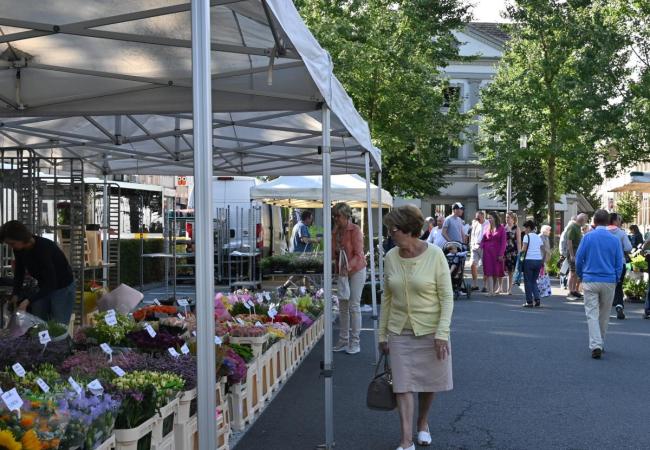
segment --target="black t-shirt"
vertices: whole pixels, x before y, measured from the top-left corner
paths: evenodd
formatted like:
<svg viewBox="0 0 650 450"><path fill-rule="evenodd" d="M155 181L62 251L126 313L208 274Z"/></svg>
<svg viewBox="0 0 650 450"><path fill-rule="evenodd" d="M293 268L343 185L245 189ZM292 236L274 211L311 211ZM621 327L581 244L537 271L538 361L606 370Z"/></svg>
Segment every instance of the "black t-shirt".
<svg viewBox="0 0 650 450"><path fill-rule="evenodd" d="M66 257L59 247L51 240L36 236L34 236L35 243L32 248L14 252L16 266L14 280L14 287L13 291L14 295L19 295L23 284L26 270L38 283L38 290L35 294L31 296L30 301L35 302L56 290L64 288L70 285L73 281L72 270L68 262Z"/></svg>

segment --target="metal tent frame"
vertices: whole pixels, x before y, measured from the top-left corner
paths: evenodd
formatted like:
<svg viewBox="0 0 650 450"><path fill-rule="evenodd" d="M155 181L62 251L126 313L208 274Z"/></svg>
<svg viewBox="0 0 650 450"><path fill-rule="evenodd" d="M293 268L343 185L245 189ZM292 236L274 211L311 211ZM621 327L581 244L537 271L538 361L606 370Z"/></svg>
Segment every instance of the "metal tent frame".
<svg viewBox="0 0 650 450"><path fill-rule="evenodd" d="M0 149L31 149L40 155L83 159L87 174L195 174L197 262L199 431L201 450L214 450L216 444L212 299L213 294L212 175L323 175L323 202L325 206L325 313L326 325L323 370L326 398L325 449L334 447L332 390L331 233L329 178L332 173L360 173L381 170L380 153L371 143L368 127L333 74L331 59L310 34L290 0L144 0L136 3L117 0L71 0L44 3L40 0L9 0L0 17Z"/></svg>

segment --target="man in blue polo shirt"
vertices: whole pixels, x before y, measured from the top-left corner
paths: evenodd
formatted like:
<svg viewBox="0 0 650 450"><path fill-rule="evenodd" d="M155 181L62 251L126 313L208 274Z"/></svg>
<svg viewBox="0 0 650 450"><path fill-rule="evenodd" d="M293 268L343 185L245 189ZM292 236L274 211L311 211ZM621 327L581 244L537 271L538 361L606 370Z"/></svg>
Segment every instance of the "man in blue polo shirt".
<svg viewBox="0 0 650 450"><path fill-rule="evenodd" d="M596 229L583 237L576 254L576 272L578 279L582 280L584 293L584 305L587 318L589 334L589 347L592 353L592 358L601 359L607 327L617 282L620 278L624 261L623 251L620 241L606 229L609 222L609 214L606 210L600 209L595 212L593 219Z"/></svg>
<svg viewBox="0 0 650 450"><path fill-rule="evenodd" d="M297 253L312 252L312 244L320 242L320 239L310 237L309 227L313 221L313 216L312 212L308 210L304 210L301 214L299 222L293 227L291 240L292 242L291 251Z"/></svg>

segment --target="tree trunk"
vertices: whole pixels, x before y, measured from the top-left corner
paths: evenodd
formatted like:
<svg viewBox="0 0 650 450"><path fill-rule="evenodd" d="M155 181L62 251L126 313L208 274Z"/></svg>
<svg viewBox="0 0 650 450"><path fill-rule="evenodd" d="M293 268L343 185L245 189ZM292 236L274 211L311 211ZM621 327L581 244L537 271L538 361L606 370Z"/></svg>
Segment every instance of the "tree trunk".
<svg viewBox="0 0 650 450"><path fill-rule="evenodd" d="M555 202L556 180L555 181L556 173L556 168L555 151L552 152L548 159L547 176L548 198L548 221L551 228L549 239L551 248L553 248L555 240L555 231L556 227L555 220ZM552 148L555 150L556 143L552 142Z"/></svg>

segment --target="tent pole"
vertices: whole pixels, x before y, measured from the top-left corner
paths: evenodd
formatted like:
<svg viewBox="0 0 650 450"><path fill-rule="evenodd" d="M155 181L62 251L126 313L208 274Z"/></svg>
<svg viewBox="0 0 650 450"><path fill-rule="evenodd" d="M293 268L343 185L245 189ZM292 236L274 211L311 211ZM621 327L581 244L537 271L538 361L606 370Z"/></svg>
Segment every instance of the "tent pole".
<svg viewBox="0 0 650 450"><path fill-rule="evenodd" d="M332 343L332 237L331 210L331 166L330 131L330 109L325 103L322 108L322 154L323 174L322 189L324 236L324 263L323 267L324 277L324 291L325 307L324 318L325 322L324 345L324 356L322 368L322 374L324 378L325 398L325 444L323 448L327 450L333 450L334 446L333 386Z"/></svg>
<svg viewBox="0 0 650 450"><path fill-rule="evenodd" d="M102 240L103 266L102 270L103 288L107 293L109 282L109 266L108 268L109 260L109 247L108 243L109 235L109 219L108 221L109 211L108 186L106 173L103 174L103 209L102 232Z"/></svg>
<svg viewBox="0 0 650 450"><path fill-rule="evenodd" d="M366 185L367 207L367 221L368 237L370 257L370 282L372 305L373 336L375 363L379 361L378 338L378 323L376 289L375 268L375 259L374 236L372 213L371 185L370 156L368 151L364 152L365 168ZM378 207L381 208L381 199ZM381 190L380 195L381 198Z"/></svg>
<svg viewBox="0 0 650 450"><path fill-rule="evenodd" d="M212 146L212 129L210 4L209 0L192 0L191 6L192 26L192 68L194 163L194 174L196 261L196 306L197 328L198 414L199 450L214 450L217 446L216 419L216 373L214 341L214 245L212 237L212 183L213 169Z"/></svg>
<svg viewBox="0 0 650 450"><path fill-rule="evenodd" d="M380 292L384 293L383 292L384 284L384 277L383 268L384 260L383 237L383 215L382 192L382 173L380 170L378 173L378 195L380 207L378 214L378 251L379 259L378 257L379 276Z"/></svg>

